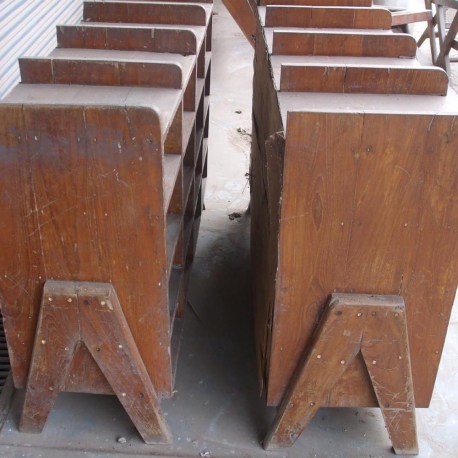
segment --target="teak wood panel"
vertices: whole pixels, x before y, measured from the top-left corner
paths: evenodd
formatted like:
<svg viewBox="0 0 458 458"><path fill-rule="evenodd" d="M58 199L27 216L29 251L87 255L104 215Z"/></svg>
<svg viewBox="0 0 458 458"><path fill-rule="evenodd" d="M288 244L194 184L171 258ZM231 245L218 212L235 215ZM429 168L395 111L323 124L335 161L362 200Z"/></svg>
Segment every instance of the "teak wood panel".
<svg viewBox="0 0 458 458"><path fill-rule="evenodd" d="M284 137L271 135L276 132L281 132L283 129L274 82L270 77L269 62L260 30L258 29L254 62L253 107L252 149L250 175L251 247L251 263L253 274L253 301L255 320L256 352L259 366L258 370L261 393L267 382L265 378L271 345L271 317L273 312L278 254L278 241L284 153Z"/></svg>
<svg viewBox="0 0 458 458"><path fill-rule="evenodd" d="M164 3L120 3L107 1L102 3L98 2L84 2L83 18L85 21L98 22L129 23L147 23L177 25L194 25L207 26L207 12L203 6L197 4L181 5L178 9L176 5Z"/></svg>
<svg viewBox="0 0 458 458"><path fill-rule="evenodd" d="M44 284L31 367L29 374L22 416L19 426L20 432L35 433L41 432L71 366L77 348L84 347L90 352L94 362L104 374L144 441L150 444L160 443L171 444L172 436L159 405L158 397L139 353L115 291L111 284L59 281L50 280Z"/></svg>
<svg viewBox="0 0 458 458"><path fill-rule="evenodd" d="M183 88L183 79L182 68L178 63L170 62L129 62L81 59L21 58L19 62L22 82L29 84L70 84L104 86L123 86L156 87L179 89Z"/></svg>
<svg viewBox="0 0 458 458"><path fill-rule="evenodd" d="M387 66L381 67L362 65L343 65L339 66L310 64L306 65L283 64L281 68L281 75L280 90L288 92L308 92L376 94L401 94L446 96L448 87L448 77L444 70L433 67L391 67Z"/></svg>
<svg viewBox="0 0 458 458"><path fill-rule="evenodd" d="M301 55L334 56L375 57L406 57L415 58L417 46L414 38L408 35L402 34L378 34L372 31L355 33L319 32L287 31L278 31L274 30L273 37L273 54L278 55Z"/></svg>
<svg viewBox="0 0 458 458"><path fill-rule="evenodd" d="M197 50L196 36L192 30L180 29L174 29L151 27L125 27L127 26L118 27L114 26L81 25L75 26L67 26L63 25L57 27L57 37L58 47L63 48L78 48L135 51L182 53L185 54L189 53L196 54Z"/></svg>
<svg viewBox="0 0 458 458"><path fill-rule="evenodd" d="M33 344L42 287L47 279L112 283L116 289L132 334L158 395L167 397L171 392L171 378L169 345L170 337L167 290L167 278L162 176L161 130L157 114L149 109L60 106L56 107L4 105L0 111L1 120L0 151L6 170L0 183L0 203L2 210L1 236L4 244L11 248L0 252L2 304L15 384L19 389L25 386ZM82 384L78 391L111 392L98 372L86 381L76 374ZM74 361L73 369L90 362L86 355L83 362Z"/></svg>
<svg viewBox="0 0 458 458"><path fill-rule="evenodd" d="M279 243L279 260L273 321L268 390L268 404L278 404L312 335L329 295L334 292L402 295L405 299L416 404L420 407L427 407L430 401L457 285L458 271L458 207L456 203L458 184L456 180L458 137L456 116L425 114L297 112L288 114ZM329 406L369 406L374 394L370 382L358 368L362 361L355 360L331 393L325 404Z"/></svg>
<svg viewBox="0 0 458 458"><path fill-rule="evenodd" d="M264 448L271 450L285 448L291 446L307 426L323 403L328 392L347 369L349 365L359 352L363 358L373 386L396 454L418 455L418 447L410 358L404 302L400 296L382 296L359 294L332 294L325 308L324 313L281 404L273 425L263 443Z"/></svg>
<svg viewBox="0 0 458 458"><path fill-rule="evenodd" d="M290 6L268 6L266 10L265 27L291 27L314 28L377 29L390 29L392 21L391 13L387 10L383 9L367 8L349 8L310 6L312 7Z"/></svg>

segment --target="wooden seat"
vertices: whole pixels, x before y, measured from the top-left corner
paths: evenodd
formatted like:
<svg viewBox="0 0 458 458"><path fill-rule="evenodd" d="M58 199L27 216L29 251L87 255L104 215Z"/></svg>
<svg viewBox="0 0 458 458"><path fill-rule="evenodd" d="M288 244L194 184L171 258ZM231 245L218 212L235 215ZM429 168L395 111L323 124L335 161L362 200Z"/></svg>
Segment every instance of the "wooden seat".
<svg viewBox="0 0 458 458"><path fill-rule="evenodd" d="M458 207L448 203L458 190L452 177L456 164L458 96L448 86L448 77L442 69L421 66L415 58L417 45L412 36L393 32L377 7L371 15L364 10L370 28L346 22L340 11L343 2L335 2L327 9L320 1L274 1L258 6L258 30L255 55L252 162L251 167L252 261L259 378L269 405L278 406L277 417L263 444L272 451L292 445L320 407L380 407L396 453L418 454L415 408L429 406L446 331L458 279L454 229L458 229ZM310 15L310 8L325 12ZM428 326L418 317L427 316Z"/></svg>
<svg viewBox="0 0 458 458"><path fill-rule="evenodd" d="M59 391L116 394L147 443L170 443L171 437L158 400L172 396L189 277L201 219L207 171L211 53L211 3L137 2L84 2L84 20L76 26L57 26L58 48L43 58L20 58L21 81L0 104L1 133L0 140L0 207L4 217L0 230L3 242L0 259L5 274L0 281L2 307L15 387L26 388L26 397L20 428L27 432L41 432Z"/></svg>

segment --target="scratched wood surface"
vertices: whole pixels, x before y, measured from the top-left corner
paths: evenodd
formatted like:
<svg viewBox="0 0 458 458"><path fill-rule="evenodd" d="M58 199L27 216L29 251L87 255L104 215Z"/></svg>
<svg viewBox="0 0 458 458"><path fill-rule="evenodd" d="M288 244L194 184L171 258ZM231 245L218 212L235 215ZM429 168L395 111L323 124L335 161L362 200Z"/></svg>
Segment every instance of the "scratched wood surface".
<svg viewBox="0 0 458 458"><path fill-rule="evenodd" d="M158 398L139 353L113 286L109 284L60 281L52 280L45 282L36 335L32 362L28 380L23 411L19 427L22 432L37 433L42 431L58 393L63 387L73 360L78 349L84 346L108 381L142 437L146 443L170 443L172 438L159 404Z"/></svg>
<svg viewBox="0 0 458 458"><path fill-rule="evenodd" d="M458 279L457 245L458 209L452 198L458 191L454 173L458 137L454 126L455 116L425 115L406 113L401 115L344 113L289 113L286 146L281 217L279 270L276 299L278 306L275 311L269 387L278 397L270 400L275 403L291 374L294 364L310 337L327 296L334 291L348 292L369 291L375 294L401 294L406 300L415 394L418 406L427 406L430 400ZM329 404L346 405L345 397L336 400L331 393ZM295 304L295 313L283 313ZM297 192L297 182L302 182L301 193ZM406 139L405 131L416 132ZM353 390L350 385L338 391Z"/></svg>
<svg viewBox="0 0 458 458"><path fill-rule="evenodd" d="M49 279L109 283L115 287L124 314L145 367L159 397L171 396L177 357L179 335L182 326L174 326L175 314L185 301L190 268L195 248L203 198L202 170L206 155L210 82L211 38L211 2L184 4L166 3L85 2L85 21L75 26L57 26L58 48L45 58L25 58L20 61L23 80L0 105L0 149L1 153L0 206L4 215L0 227L5 249L0 250L2 277L0 288L15 386L25 388L32 356L42 288ZM115 380L102 371L86 345L77 346L60 391L113 394ZM201 172L193 173L198 163Z"/></svg>
<svg viewBox="0 0 458 458"><path fill-rule="evenodd" d="M291 446L310 422L325 400L326 395L349 367L354 358L360 353L364 359L380 407L396 453L404 455L418 454L418 446L415 417L415 404L413 391L404 301L400 296L384 296L336 293L331 295L319 324L303 356L300 364L283 399L274 422L263 444L267 450L281 449Z"/></svg>
<svg viewBox="0 0 458 458"><path fill-rule="evenodd" d="M458 146L456 95L448 88L445 73L440 70L420 67L415 60L416 45L412 37L374 29L359 30L319 29L323 24L308 10L327 6L317 2L280 1L259 11L255 58L252 163L252 248L256 338L261 387L265 387L268 405L279 404L318 323L329 295L336 291L350 293L399 294L405 298L416 406L427 407L430 402L458 280L456 231L458 214L456 203L457 186L453 171L457 164L453 152ZM323 402L324 406L378 406L378 401L362 355L358 353ZM288 29L282 24L281 5L287 11L297 7L296 16L289 12ZM328 24L344 19L334 16L338 8L328 8ZM279 149L277 139L284 135L285 146ZM270 13L270 27L261 22Z"/></svg>

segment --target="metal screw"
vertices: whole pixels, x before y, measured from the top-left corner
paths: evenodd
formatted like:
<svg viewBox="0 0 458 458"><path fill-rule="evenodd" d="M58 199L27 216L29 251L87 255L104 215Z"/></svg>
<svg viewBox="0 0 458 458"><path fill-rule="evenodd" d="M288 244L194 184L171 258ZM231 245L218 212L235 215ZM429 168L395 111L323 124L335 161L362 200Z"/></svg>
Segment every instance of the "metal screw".
<svg viewBox="0 0 458 458"><path fill-rule="evenodd" d="M53 391L53 387L49 387L49 390L52 391Z"/></svg>
<svg viewBox="0 0 458 458"><path fill-rule="evenodd" d="M310 406L313 406L311 407L315 406L315 402L310 402Z"/></svg>
<svg viewBox="0 0 458 458"><path fill-rule="evenodd" d="M320 359L322 358L322 355L317 355L317 358Z"/></svg>
<svg viewBox="0 0 458 458"><path fill-rule="evenodd" d="M398 357L399 360L402 360L402 356L400 354Z"/></svg>
<svg viewBox="0 0 458 458"><path fill-rule="evenodd" d="M106 305L105 301L101 301L101 305L103 306Z"/></svg>
<svg viewBox="0 0 458 458"><path fill-rule="evenodd" d="M46 340L42 340L41 342L44 346L46 344Z"/></svg>
<svg viewBox="0 0 458 458"><path fill-rule="evenodd" d="M126 397L126 393L121 393L122 398L123 397Z"/></svg>
<svg viewBox="0 0 458 458"><path fill-rule="evenodd" d="M48 297L48 301L51 302L53 301L52 297Z"/></svg>
<svg viewBox="0 0 458 458"><path fill-rule="evenodd" d="M360 312L356 315L359 317L363 316L362 315L362 313Z"/></svg>
<svg viewBox="0 0 458 458"><path fill-rule="evenodd" d="M345 360L342 360L341 363L343 366L345 364Z"/></svg>
<svg viewBox="0 0 458 458"><path fill-rule="evenodd" d="M67 300L70 304L72 302L72 298L68 298Z"/></svg>
<svg viewBox="0 0 458 458"><path fill-rule="evenodd" d="M119 347L120 349L124 347L122 345L118 345L118 349Z"/></svg>
<svg viewBox="0 0 458 458"><path fill-rule="evenodd" d="M69 351L69 347L65 347L65 351Z"/></svg>
<svg viewBox="0 0 458 458"><path fill-rule="evenodd" d="M373 365L376 365L377 363L376 359L375 361L374 359L372 362Z"/></svg>

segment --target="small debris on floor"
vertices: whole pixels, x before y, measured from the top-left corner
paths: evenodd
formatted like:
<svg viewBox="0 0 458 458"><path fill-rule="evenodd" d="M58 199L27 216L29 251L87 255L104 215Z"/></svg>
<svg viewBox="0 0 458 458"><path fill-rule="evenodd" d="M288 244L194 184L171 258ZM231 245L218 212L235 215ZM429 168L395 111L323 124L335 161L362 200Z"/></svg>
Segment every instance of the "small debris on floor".
<svg viewBox="0 0 458 458"><path fill-rule="evenodd" d="M200 457L205 458L210 458L211 456L209 452L201 452L200 455Z"/></svg>
<svg viewBox="0 0 458 458"><path fill-rule="evenodd" d="M238 128L237 131L239 133L242 135L245 135L251 137L252 135L251 133L244 129L240 128Z"/></svg>
<svg viewBox="0 0 458 458"><path fill-rule="evenodd" d="M119 437L117 440L117 442L121 444L125 444L127 441L125 437Z"/></svg>
<svg viewBox="0 0 458 458"><path fill-rule="evenodd" d="M242 111L240 110L236 110L235 113L238 114L242 114Z"/></svg>
<svg viewBox="0 0 458 458"><path fill-rule="evenodd" d="M242 214L239 212L235 212L229 215L228 216L231 221L233 221L234 220L242 217Z"/></svg>

